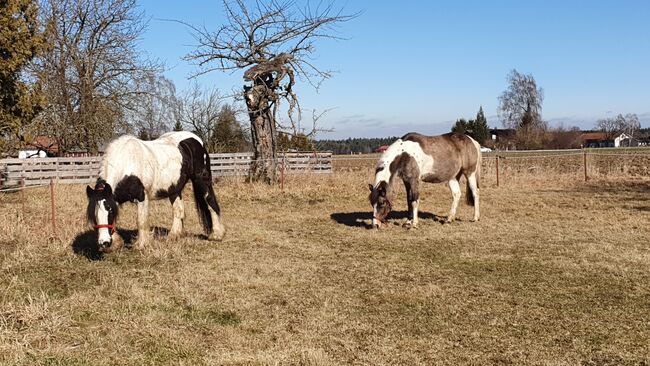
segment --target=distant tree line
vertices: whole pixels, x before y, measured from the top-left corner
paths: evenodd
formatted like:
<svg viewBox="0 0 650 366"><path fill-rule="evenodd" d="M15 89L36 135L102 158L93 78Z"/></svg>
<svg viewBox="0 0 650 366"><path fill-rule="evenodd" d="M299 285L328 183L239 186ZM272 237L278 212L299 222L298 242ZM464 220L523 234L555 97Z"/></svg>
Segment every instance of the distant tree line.
<svg viewBox="0 0 650 366"><path fill-rule="evenodd" d="M389 145L399 138L397 137L388 137L384 138L351 138L339 140L319 140L315 141L315 146L318 151L331 151L335 154L348 154L371 153L375 152L380 146Z"/></svg>

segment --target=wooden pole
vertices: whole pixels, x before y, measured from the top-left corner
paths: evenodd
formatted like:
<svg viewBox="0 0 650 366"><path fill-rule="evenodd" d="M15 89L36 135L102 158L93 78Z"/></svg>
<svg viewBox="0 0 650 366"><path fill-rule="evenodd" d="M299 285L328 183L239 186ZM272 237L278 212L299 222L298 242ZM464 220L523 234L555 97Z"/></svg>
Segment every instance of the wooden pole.
<svg viewBox="0 0 650 366"><path fill-rule="evenodd" d="M585 183L588 179L587 164L587 153L585 150L583 157L584 176L584 179Z"/></svg>
<svg viewBox="0 0 650 366"><path fill-rule="evenodd" d="M21 185L20 194L22 213L22 217L24 221L25 217L25 213L26 215L25 208L25 192L24 194L25 186L25 182L24 178L21 178Z"/></svg>
<svg viewBox="0 0 650 366"><path fill-rule="evenodd" d="M54 180L52 177L50 180L51 206L51 217L53 233L56 237L56 226L55 209L55 205L54 184Z"/></svg>
<svg viewBox="0 0 650 366"><path fill-rule="evenodd" d="M281 167L281 191L284 191L285 169L287 167L285 166L286 154L287 153L283 154L283 155Z"/></svg>
<svg viewBox="0 0 650 366"><path fill-rule="evenodd" d="M498 154L496 157L496 186L499 187L499 159L500 161Z"/></svg>

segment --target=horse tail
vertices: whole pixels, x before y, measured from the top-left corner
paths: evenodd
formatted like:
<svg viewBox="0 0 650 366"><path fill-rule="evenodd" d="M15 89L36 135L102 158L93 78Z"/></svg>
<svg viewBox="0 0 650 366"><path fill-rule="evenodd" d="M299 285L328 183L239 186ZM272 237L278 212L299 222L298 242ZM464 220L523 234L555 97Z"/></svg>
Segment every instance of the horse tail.
<svg viewBox="0 0 650 366"><path fill-rule="evenodd" d="M215 211L217 215L220 215L220 209L216 199L212 184L212 176L210 168L210 158L205 148L201 147L203 159L196 159L194 176L191 179L198 216L206 234L209 235L213 233L213 218L210 210L210 206Z"/></svg>
<svg viewBox="0 0 650 366"><path fill-rule="evenodd" d="M199 219L205 231L208 235L212 233L212 217L209 210L209 206L206 198L208 194L208 187L201 180L197 179L192 179L192 184L194 195L194 199Z"/></svg>
<svg viewBox="0 0 650 366"><path fill-rule="evenodd" d="M471 206L474 206L475 204L475 199L473 191L472 191L469 183L469 179L465 179L467 180L466 191L466 203Z"/></svg>
<svg viewBox="0 0 650 366"><path fill-rule="evenodd" d="M480 149L480 144L472 138L472 142L477 150L477 157L475 169L473 173L475 174L476 186L477 189L480 188L480 172L482 164L482 155ZM469 179L466 177L467 184L466 189L466 203L471 206L474 206L476 197L475 198L474 193L471 189Z"/></svg>

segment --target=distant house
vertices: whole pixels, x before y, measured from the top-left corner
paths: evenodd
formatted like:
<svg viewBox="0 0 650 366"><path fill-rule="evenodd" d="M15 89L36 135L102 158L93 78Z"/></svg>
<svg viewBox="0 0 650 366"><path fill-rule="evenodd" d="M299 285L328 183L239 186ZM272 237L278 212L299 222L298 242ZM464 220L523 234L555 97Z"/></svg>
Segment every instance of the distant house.
<svg viewBox="0 0 650 366"><path fill-rule="evenodd" d="M94 156L88 150L80 148L72 148L62 153L56 138L52 136L40 135L35 137L33 141L29 143L18 152L18 158L24 159L29 158L35 158L54 157L58 156L63 157L85 157ZM99 150L100 155L104 150L105 146L104 146Z"/></svg>
<svg viewBox="0 0 650 366"><path fill-rule="evenodd" d="M581 142L583 147L588 148L622 147L634 147L639 146L639 141L636 139L631 137L624 133L614 135L604 132L587 132L580 135Z"/></svg>
<svg viewBox="0 0 650 366"><path fill-rule="evenodd" d="M59 147L57 142L55 138L51 136L40 135L35 137L33 141L29 143L18 152L18 158L24 159L27 158L55 156L59 153Z"/></svg>
<svg viewBox="0 0 650 366"><path fill-rule="evenodd" d="M516 130L512 129L499 129L495 128L489 130L491 142L491 145L499 149L505 150L509 150L516 149L515 142L516 134Z"/></svg>

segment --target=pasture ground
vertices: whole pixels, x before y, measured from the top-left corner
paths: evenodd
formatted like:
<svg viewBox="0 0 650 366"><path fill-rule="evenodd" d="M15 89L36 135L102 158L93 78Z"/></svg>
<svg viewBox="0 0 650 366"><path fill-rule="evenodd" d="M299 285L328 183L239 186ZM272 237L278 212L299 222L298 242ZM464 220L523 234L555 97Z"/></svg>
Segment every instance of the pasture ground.
<svg viewBox="0 0 650 366"><path fill-rule="evenodd" d="M85 197L84 186L57 186L58 238L50 238L48 189L27 190L26 218L22 218L19 194L0 194L0 365L23 365L298 364L309 365L361 364L588 365L648 365L650 361L650 180L603 180L586 183L539 176L497 188L488 181L481 187L482 220L470 224L471 208L461 203L458 222L444 225L435 220L446 215L451 197L444 185L423 185L420 229L402 229L406 207L400 187L392 225L381 231L369 230L370 208L367 199L368 176L364 171L313 176L290 176L284 190L227 179L216 186L228 232L223 242L210 242L197 237L200 231L190 192L186 191L186 238L167 241L163 229L171 227L171 208L166 201L154 202L149 223L157 229L157 240L142 251L127 249L101 257L92 251L93 235L84 221ZM129 237L135 227L135 207L126 205L121 214L122 233Z"/></svg>

